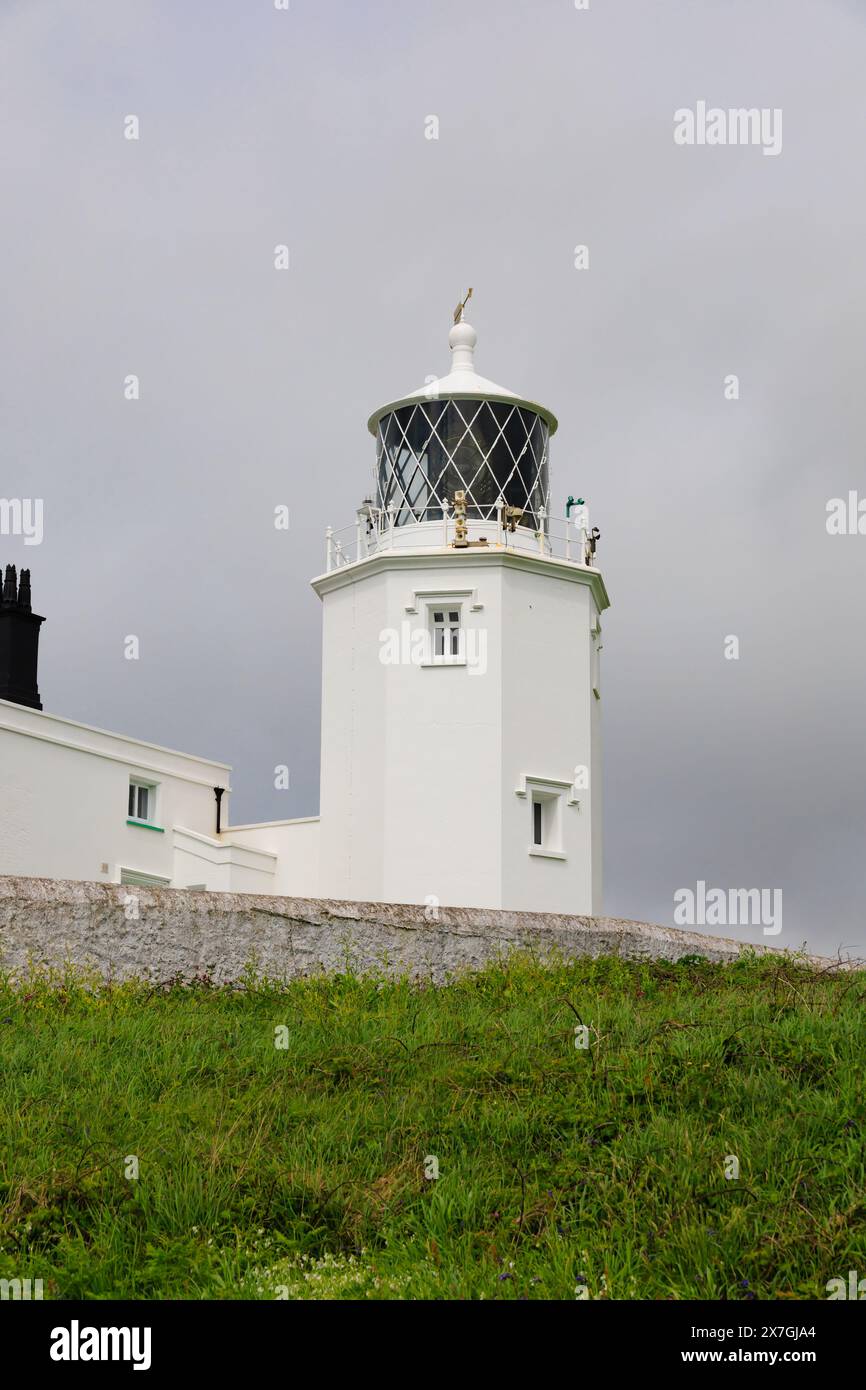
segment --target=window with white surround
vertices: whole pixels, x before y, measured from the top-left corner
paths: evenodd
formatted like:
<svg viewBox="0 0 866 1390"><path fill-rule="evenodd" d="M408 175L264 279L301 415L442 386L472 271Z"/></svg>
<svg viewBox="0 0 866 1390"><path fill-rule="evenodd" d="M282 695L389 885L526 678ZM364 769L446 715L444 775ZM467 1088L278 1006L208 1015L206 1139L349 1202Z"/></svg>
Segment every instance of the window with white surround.
<svg viewBox="0 0 866 1390"><path fill-rule="evenodd" d="M530 855L563 860L567 858L564 845L565 835L565 817L580 814L580 803L574 783L562 779L522 774L515 789L517 796L525 800L528 809L527 846Z"/></svg>
<svg viewBox="0 0 866 1390"><path fill-rule="evenodd" d="M157 789L156 784L145 782L131 777L129 786L128 799L128 820L151 824L155 821L156 813L156 797Z"/></svg>
<svg viewBox="0 0 866 1390"><path fill-rule="evenodd" d="M432 640L432 655L434 661L446 662L462 659L461 628L461 605L451 602L430 606L430 628Z"/></svg>
<svg viewBox="0 0 866 1390"><path fill-rule="evenodd" d="M531 812L531 825L530 852L534 854L562 857L562 793L558 791L535 788L531 792L530 802Z"/></svg>
<svg viewBox="0 0 866 1390"><path fill-rule="evenodd" d="M423 626L421 630L425 635L425 650L421 667L481 665L486 657L485 633L479 634L466 626L467 615L481 612L485 606L474 588L449 589L413 589L405 606L406 614L423 614Z"/></svg>
<svg viewBox="0 0 866 1390"><path fill-rule="evenodd" d="M538 847L541 847L543 843L543 804L541 800L537 798L533 798L532 804L533 816L533 844Z"/></svg>

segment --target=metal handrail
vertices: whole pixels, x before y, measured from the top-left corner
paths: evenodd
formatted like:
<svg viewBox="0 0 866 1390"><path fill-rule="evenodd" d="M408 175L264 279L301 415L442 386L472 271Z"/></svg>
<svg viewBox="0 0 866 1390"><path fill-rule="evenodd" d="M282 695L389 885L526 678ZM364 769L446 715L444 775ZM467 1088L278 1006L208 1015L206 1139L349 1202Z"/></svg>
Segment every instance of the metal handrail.
<svg viewBox="0 0 866 1390"><path fill-rule="evenodd" d="M358 511L355 524L339 528L326 527L326 572L356 563L373 555L400 549L451 549L454 541L453 513L447 502L426 509L412 523L440 526L440 540L428 546L419 545L416 533L407 535L408 545L400 545L400 537L405 528L395 524L399 508L394 504L384 509L370 505ZM512 531L504 522L504 503L500 503L488 524L496 527L497 539L491 543L490 548L530 553L566 562L581 568L593 568L592 534L585 503L571 517L550 519L543 507L539 511L539 526L537 530L521 526ZM427 511L439 513L428 522L424 519ZM474 526L478 519L470 519Z"/></svg>

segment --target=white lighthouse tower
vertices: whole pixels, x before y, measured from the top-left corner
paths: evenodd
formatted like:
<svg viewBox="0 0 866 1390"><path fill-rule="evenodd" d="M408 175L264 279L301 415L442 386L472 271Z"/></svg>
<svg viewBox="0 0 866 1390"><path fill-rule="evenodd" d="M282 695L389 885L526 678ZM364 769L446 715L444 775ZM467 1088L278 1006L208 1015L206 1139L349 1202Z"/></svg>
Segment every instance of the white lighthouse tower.
<svg viewBox="0 0 866 1390"><path fill-rule="evenodd" d="M452 359L448 375L375 411L368 423L378 446L375 485L347 534L329 532L327 571L312 582L323 603L323 705L319 875L322 893L335 898L588 914L601 912L600 615L609 604L583 502L558 521L550 517L549 441L558 424L550 412L475 373L476 334L459 307L449 337Z"/></svg>

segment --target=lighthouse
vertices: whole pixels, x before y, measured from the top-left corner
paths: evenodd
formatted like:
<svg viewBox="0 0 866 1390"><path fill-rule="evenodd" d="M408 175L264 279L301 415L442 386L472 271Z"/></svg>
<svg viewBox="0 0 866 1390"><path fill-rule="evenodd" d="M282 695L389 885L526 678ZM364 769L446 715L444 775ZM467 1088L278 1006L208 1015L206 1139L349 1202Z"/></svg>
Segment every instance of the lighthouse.
<svg viewBox="0 0 866 1390"><path fill-rule="evenodd" d="M550 443L558 422L549 410L476 373L476 332L464 318L465 300L454 313L449 373L375 410L367 425L376 442L373 481L349 528L326 533L326 571L311 582L323 605L322 745L319 868L321 891L332 898L437 905L600 915L602 902L600 619L609 602L584 499L551 514Z"/></svg>

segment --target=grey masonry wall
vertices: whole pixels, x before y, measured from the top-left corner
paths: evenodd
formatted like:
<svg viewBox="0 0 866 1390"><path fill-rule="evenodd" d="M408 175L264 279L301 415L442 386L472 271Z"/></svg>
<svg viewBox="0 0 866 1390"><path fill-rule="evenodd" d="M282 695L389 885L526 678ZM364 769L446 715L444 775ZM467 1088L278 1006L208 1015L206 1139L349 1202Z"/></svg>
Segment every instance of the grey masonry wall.
<svg viewBox="0 0 866 1390"><path fill-rule="evenodd" d="M617 954L627 958L676 958L695 953L714 961L733 961L745 947L735 940L622 920L440 907L437 920L428 920L423 907L117 886L98 883L0 876L0 969L22 975L32 966L62 967L67 963L94 970L105 979L147 978L156 982L204 974L221 983L237 980L252 963L258 976L287 980L299 975L347 970L407 974L441 983L453 973L482 966L517 949L540 958Z"/></svg>

